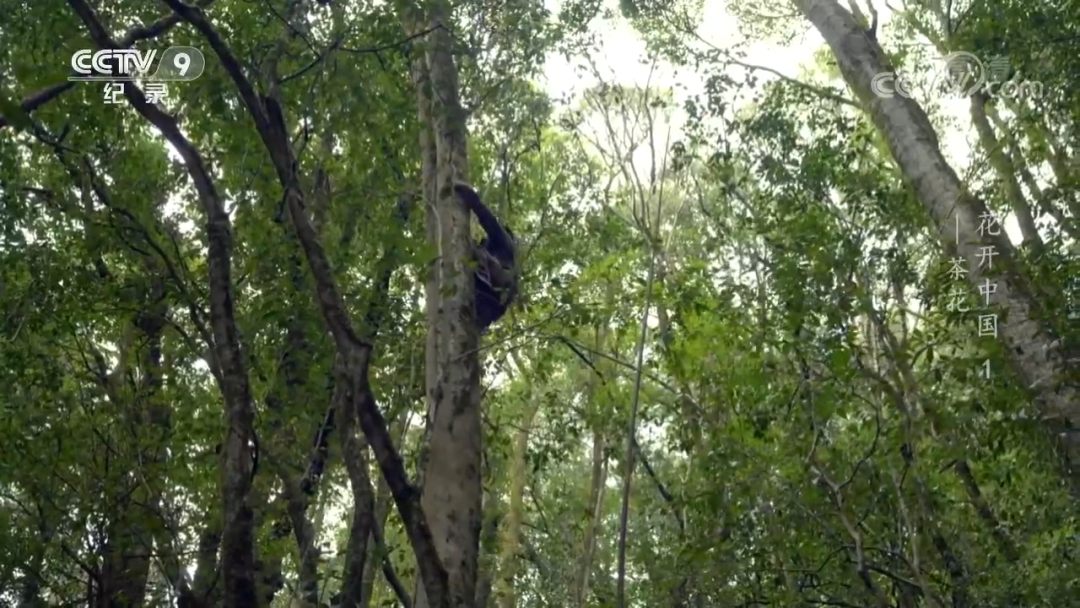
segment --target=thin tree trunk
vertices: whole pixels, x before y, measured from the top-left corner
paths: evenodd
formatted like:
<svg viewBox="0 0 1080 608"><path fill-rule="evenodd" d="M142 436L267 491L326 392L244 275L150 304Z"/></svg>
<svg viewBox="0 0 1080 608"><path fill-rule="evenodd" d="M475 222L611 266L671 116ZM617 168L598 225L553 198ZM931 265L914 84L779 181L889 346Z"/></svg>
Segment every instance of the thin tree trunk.
<svg viewBox="0 0 1080 608"><path fill-rule="evenodd" d="M207 523L200 533L198 541L198 550L196 556L196 568L194 573L190 592L186 594L181 594L178 604L180 608L200 608L204 606L216 604L210 599L216 589L214 585L217 579L217 558L222 536L221 525L221 516L218 509L211 509L205 518Z"/></svg>
<svg viewBox="0 0 1080 608"><path fill-rule="evenodd" d="M160 512L163 491L161 467L165 464L172 412L162 397L162 332L168 312L165 283L159 260L143 255L142 262L150 288L143 296L141 305L124 336L118 367L105 379L106 389L125 416L124 424L132 430L134 441L126 447L132 456L136 474L125 491L114 499L115 508L101 568L98 605L118 608L141 605L145 602L153 540L164 527ZM127 361L137 355L140 385L136 391L122 391L123 379L129 375ZM107 195L93 175L89 176L104 203L108 205ZM136 344L146 345L141 353L136 353Z"/></svg>
<svg viewBox="0 0 1080 608"><path fill-rule="evenodd" d="M891 470L896 494L896 498L904 528L908 530L908 541L911 547L911 566L912 574L929 606L933 608L938 608L939 604L933 594L924 574L920 544L921 532L921 523L909 511L905 500L900 477L895 470ZM918 603L910 586L902 585L901 590L904 606L917 607Z"/></svg>
<svg viewBox="0 0 1080 608"><path fill-rule="evenodd" d="M1002 139L1008 147L1009 152L1017 166L1022 181L1034 198L1041 201L1043 194L1043 189L1037 182L1015 136L1011 132L1010 127L1006 124L993 104L986 104L986 110L987 114L995 128L1002 134ZM1047 209L1042 210L1051 215L1059 222L1063 221L1060 210L1055 213Z"/></svg>
<svg viewBox="0 0 1080 608"><path fill-rule="evenodd" d="M588 597L589 581L602 513L603 497L607 479L608 467L606 439L602 429L598 427L593 429L592 446L592 472L587 505L589 517L582 539L582 547L573 588L574 605L579 608L584 608ZM598 372L589 377L589 403L596 407L607 406L606 400L602 403L599 397L607 395L606 391L600 390L604 379L597 374L609 367L608 361L597 361ZM596 341L595 348L599 352L605 348L608 329L606 322L601 322L596 329ZM609 283L607 291L607 300L609 304L615 299L613 285Z"/></svg>
<svg viewBox="0 0 1080 608"><path fill-rule="evenodd" d="M222 559L226 608L257 607L254 578L253 513L247 503L253 469L253 448L255 441L253 426L254 411L249 382L236 324L231 267L232 239L231 221L212 179L207 163L179 128L174 118L147 102L145 97L135 86L125 90L125 96L138 112L159 128L176 149L188 170L205 213L208 242L207 261L209 280L209 304L216 360L220 366L227 428L223 445L220 470L223 514ZM85 0L68 0L69 4L84 23L98 48L116 48L116 44Z"/></svg>
<svg viewBox="0 0 1080 608"><path fill-rule="evenodd" d="M592 473L588 506L590 511L584 534L581 554L574 587L575 599L575 606L582 608L586 607L588 595L590 574L592 569L593 556L596 548L598 531L603 514L602 510L608 470L605 439L601 431L597 430L593 432Z"/></svg>
<svg viewBox="0 0 1080 608"><path fill-rule="evenodd" d="M177 0L163 0L205 37L233 81L271 159L283 191L284 202L314 280L316 301L347 372L350 393L356 401L360 424L390 489L412 546L420 576L435 605L448 608L447 576L436 549L431 529L415 488L410 484L401 458L395 447L371 389L368 375L372 344L358 337L337 286L330 263L305 210L304 195L280 100L280 86L276 74L270 73L266 96L259 96L245 74L238 59L203 13ZM183 155L191 146L180 132L174 120L147 102L135 87L128 97L137 110L157 126ZM213 182L201 163L190 168L197 173L196 184L200 192ZM230 554L226 551L222 561L235 569ZM237 599L231 589L227 589L230 608ZM255 600L242 595L238 601L248 601L245 606L255 606ZM240 529L250 531L252 526L248 523ZM222 362L223 376L228 371ZM230 537L226 525L226 541Z"/></svg>
<svg viewBox="0 0 1080 608"><path fill-rule="evenodd" d="M636 350L637 357L634 384L624 457L623 483L621 500L618 545L618 557L616 591L616 607L622 608L626 607L626 556L628 529L629 507L633 473L636 461L636 428L642 377L645 342L647 335L656 265L656 253L651 248L648 253L649 257L649 267L640 328ZM662 205L657 205L658 218Z"/></svg>
<svg viewBox="0 0 1080 608"><path fill-rule="evenodd" d="M492 593L493 581L497 569L496 550L498 540L499 528L503 516L498 492L493 488L489 487L485 492L484 507L485 516L481 532L481 573L478 578L476 608L487 608Z"/></svg>
<svg viewBox="0 0 1080 608"><path fill-rule="evenodd" d="M175 119L149 103L139 89L125 89L125 96L134 108L157 127L177 150L190 174L206 217L206 231L208 239L207 264L209 280L209 304L216 361L220 367L226 426L220 470L223 515L222 556L225 601L227 608L257 607L254 578L253 516L248 500L254 463L252 450L256 440L253 429L254 410L246 367L242 353L236 323L231 267L232 239L231 220L211 178L207 163L178 127ZM86 0L68 0L69 4L86 26L96 46L103 49L116 48L116 44ZM171 8L185 10L177 1Z"/></svg>
<svg viewBox="0 0 1080 608"><path fill-rule="evenodd" d="M1050 129L1044 125L1041 116L1022 103L1005 97L1005 104L1016 116L1027 138L1034 149L1039 152L1039 160L1047 161L1055 177L1057 189L1061 192L1071 213L1074 223L1080 216L1080 196L1076 191L1076 178L1068 161L1060 149Z"/></svg>
<svg viewBox="0 0 1080 608"><path fill-rule="evenodd" d="M500 608L515 608L517 604L514 582L517 572L517 566L522 553L521 532L527 471L526 462L529 437L538 407L539 400L535 396L529 395L514 439L509 492L509 504L503 524L502 546L499 559L499 577L495 584L495 590L498 595ZM514 358L519 370L523 370L520 358L515 354Z"/></svg>
<svg viewBox="0 0 1080 608"><path fill-rule="evenodd" d="M988 504L975 480L969 465L966 460L958 460L955 465L954 469L961 480L969 499L979 516L988 527L1003 554L1012 563L1018 562L1020 557L1018 549Z"/></svg>
<svg viewBox="0 0 1080 608"><path fill-rule="evenodd" d="M994 104L987 104L985 108L988 116L994 126L1001 134L1001 139L1005 142L1010 155L1023 183L1027 188L1041 212L1052 217L1060 228L1070 235L1073 239L1080 240L1080 222L1069 220L1054 201L1050 200L1037 182L1033 174L1017 139L1012 133L1009 127L1000 116Z"/></svg>
<svg viewBox="0 0 1080 608"><path fill-rule="evenodd" d="M374 584L378 566L387 557L379 554L379 550L375 542L369 542L369 553L364 565L360 595L360 608L368 608L371 603L374 590ZM380 476L376 492L374 524L379 530L384 530L390 508L390 496L384 480Z"/></svg>
<svg viewBox="0 0 1080 608"><path fill-rule="evenodd" d="M367 446L357 432L356 423L358 415L355 397L349 393L351 389L348 378L349 370L340 357L335 366L337 370L337 385L343 388L335 397L341 422L340 434L342 447L342 456L350 482L353 498L353 516L350 526L343 575L341 608L356 608L361 604L364 571L369 538L373 532L374 514L374 498L368 471L366 455Z"/></svg>
<svg viewBox="0 0 1080 608"><path fill-rule="evenodd" d="M987 116L986 108L988 99L985 93L978 92L970 96L970 113L982 146L1004 189L1006 197L1017 220L1023 237L1023 244L1038 252L1043 250L1044 245L1037 228L1032 212L1017 178L1017 173L1012 161L1000 143Z"/></svg>

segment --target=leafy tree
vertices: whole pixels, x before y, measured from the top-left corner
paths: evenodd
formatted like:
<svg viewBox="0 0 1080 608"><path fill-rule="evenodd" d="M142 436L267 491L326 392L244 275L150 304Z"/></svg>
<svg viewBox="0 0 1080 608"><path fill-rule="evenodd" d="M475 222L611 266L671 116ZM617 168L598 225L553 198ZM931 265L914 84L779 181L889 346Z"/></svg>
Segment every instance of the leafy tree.
<svg viewBox="0 0 1080 608"><path fill-rule="evenodd" d="M566 1L554 13L543 3L372 3L327 0L107 2L0 0L0 375L0 604L18 606L674 606L1070 606L1080 598L1076 347L1077 115L1075 7L1062 3L867 3L806 0L726 7L741 40L708 41L709 3ZM450 186L467 179L519 237L521 295L504 318L480 336L474 323L470 220ZM100 84L68 81L72 53L81 49L163 49L183 45L202 50L206 70L153 103L148 81L126 82L118 104L104 103ZM742 42L789 43L810 29L824 40L798 76L754 64ZM611 77L602 54L610 27L632 28L644 44L646 83ZM979 58L988 86L961 97L965 115L950 118L940 59L962 51ZM538 84L546 61L561 54L587 80L578 96L557 100ZM966 168L944 153L944 138L969 132ZM902 73L908 95L879 96L877 77ZM666 70L702 84L688 91L652 75ZM996 335L979 335L979 318L996 313Z"/></svg>

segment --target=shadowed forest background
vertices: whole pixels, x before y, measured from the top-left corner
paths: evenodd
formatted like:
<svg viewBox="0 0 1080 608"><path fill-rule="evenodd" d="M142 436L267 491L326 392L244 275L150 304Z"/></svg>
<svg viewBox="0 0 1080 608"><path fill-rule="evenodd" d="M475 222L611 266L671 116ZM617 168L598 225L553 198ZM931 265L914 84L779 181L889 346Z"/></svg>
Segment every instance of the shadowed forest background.
<svg viewBox="0 0 1080 608"><path fill-rule="evenodd" d="M789 0L712 2L237 0L0 0L0 606L359 607L1061 607L1080 606L1080 292L1080 4L1059 1ZM451 191L453 179L468 180L519 239L520 294L510 311L483 336L475 329L470 249L479 232ZM171 84L157 105L133 82L115 104L105 103L102 83L67 82L75 50L166 47L196 46L207 60L200 79ZM1039 83L1024 95L946 91L941 59L960 50L996 67L985 78ZM616 77L610 63L613 27L642 41L637 82ZM748 47L810 48L790 73L752 63ZM874 95L874 76L903 73L912 97ZM572 95L550 92L553 64L588 85Z"/></svg>

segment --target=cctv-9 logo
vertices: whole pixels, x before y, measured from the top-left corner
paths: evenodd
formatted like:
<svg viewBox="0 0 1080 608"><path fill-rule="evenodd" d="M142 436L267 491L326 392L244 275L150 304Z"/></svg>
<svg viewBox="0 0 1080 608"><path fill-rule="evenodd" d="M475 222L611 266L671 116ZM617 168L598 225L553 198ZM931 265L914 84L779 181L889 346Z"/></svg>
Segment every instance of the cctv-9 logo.
<svg viewBox="0 0 1080 608"><path fill-rule="evenodd" d="M122 80L137 77L145 77L149 80L164 81L189 81L200 77L205 68L205 58L197 48L186 46L174 46L165 50L160 59L157 70L152 76L148 76L158 50L141 51L134 49L109 49L94 51L83 49L74 53L71 59L71 66L78 75L70 79L78 80L87 79L109 79L114 78Z"/></svg>
<svg viewBox="0 0 1080 608"><path fill-rule="evenodd" d="M870 87L873 94L882 98L893 98L897 96L908 98L912 97L910 84L906 77L890 72L875 75L871 80Z"/></svg>

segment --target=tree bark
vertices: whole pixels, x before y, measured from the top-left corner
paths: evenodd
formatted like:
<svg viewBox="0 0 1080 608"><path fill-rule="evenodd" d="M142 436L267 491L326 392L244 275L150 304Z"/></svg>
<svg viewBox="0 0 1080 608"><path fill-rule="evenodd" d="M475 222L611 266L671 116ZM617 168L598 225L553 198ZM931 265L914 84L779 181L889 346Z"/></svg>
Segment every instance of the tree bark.
<svg viewBox="0 0 1080 608"><path fill-rule="evenodd" d="M374 590L375 579L378 565L386 560L386 556L380 554L380 548L376 546L374 539L369 539L369 548L363 571L359 604L360 608L368 608L371 603ZM390 497L388 489L384 480L380 478L376 488L375 511L372 534L374 537L375 529L383 531L389 514L390 504Z"/></svg>
<svg viewBox="0 0 1080 608"><path fill-rule="evenodd" d="M1037 228L1032 212L1018 180L1016 170L1011 159L1001 145L988 118L986 108L989 100L984 92L978 92L970 96L970 113L981 144L1004 189L1006 197L1017 220L1023 237L1023 244L1036 252L1042 251L1044 245Z"/></svg>
<svg viewBox="0 0 1080 608"><path fill-rule="evenodd" d="M208 242L207 259L211 321L215 354L221 370L227 432L221 452L220 482L224 517L221 559L227 608L247 608L258 606L254 581L253 514L247 502L253 469L253 447L256 441L253 430L254 409L235 319L231 264L232 242L231 221L212 179L206 163L197 150L180 130L176 119L150 104L137 86L125 87L124 95L138 112L157 127L176 149L188 170L205 213ZM69 4L86 26L95 45L102 49L116 49L117 45L85 0L68 0Z"/></svg>
<svg viewBox="0 0 1080 608"><path fill-rule="evenodd" d="M1061 457L1063 476L1073 497L1080 501L1080 396L1074 371L1068 368L1069 357L1060 339L1044 326L1043 313L1016 261L1013 249L1005 235L982 229L989 214L983 201L969 194L943 156L936 133L922 108L914 101L899 95L890 98L875 96L870 85L876 75L895 72L880 47L835 0L794 0L794 5L809 19L832 49L845 80L852 87L878 129L884 134L891 154L936 223L943 246L948 253L966 259L970 282L977 288L987 281L998 288L988 298L998 315L997 335L1007 348L1009 358L1020 380L1031 396L1046 428L1055 436ZM987 265L981 258L984 247L992 247L997 256Z"/></svg>
<svg viewBox="0 0 1080 608"><path fill-rule="evenodd" d="M474 286L469 264L472 253L469 212L453 193L453 181L467 176L465 113L459 99L457 70L452 53L452 41L444 23L449 20L449 3L439 1L431 3L425 20L406 15L405 27L414 32L428 28L426 51L427 82L422 77L422 70L416 80L418 103L421 119L430 108L430 120L421 126L430 132L420 137L426 160L432 139L437 156L435 168L424 166L426 181L424 191L435 198L429 198L428 233L439 256L428 282L428 327L427 380L429 440L423 471L424 484L421 502L428 517L440 562L446 566L450 606L473 606L475 600L481 520L481 442L478 340L474 306ZM416 600L416 608L426 608L433 604L426 590L419 589Z"/></svg>
<svg viewBox="0 0 1080 608"><path fill-rule="evenodd" d="M582 550L577 570L574 587L575 606L583 608L587 605L589 578L592 567L592 562L597 542L597 537L601 519L604 493L606 486L608 466L605 450L605 439L602 431L598 430L593 432L592 473L588 505L589 516L583 537Z"/></svg>
<svg viewBox="0 0 1080 608"><path fill-rule="evenodd" d="M341 608L357 608L361 601L365 566L369 538L372 533L374 522L374 498L368 471L365 442L356 433L356 422L358 415L356 408L358 401L349 391L354 390L348 376L349 371L340 356L336 366L336 383L340 388L335 400L338 406L339 418L342 422L340 432L343 458L351 486L353 498L353 514L349 532L343 577Z"/></svg>
<svg viewBox="0 0 1080 608"><path fill-rule="evenodd" d="M537 409L538 400L530 394L514 439L509 494L509 503L504 522L502 545L498 562L500 567L498 579L495 586L500 608L515 608L517 604L514 582L521 553L521 531L524 507L523 503L527 475L526 460L529 437ZM515 356L520 371L520 360Z"/></svg>

